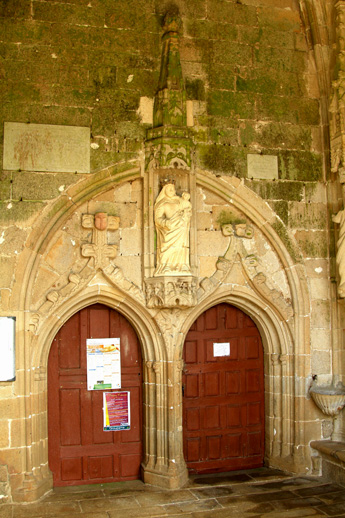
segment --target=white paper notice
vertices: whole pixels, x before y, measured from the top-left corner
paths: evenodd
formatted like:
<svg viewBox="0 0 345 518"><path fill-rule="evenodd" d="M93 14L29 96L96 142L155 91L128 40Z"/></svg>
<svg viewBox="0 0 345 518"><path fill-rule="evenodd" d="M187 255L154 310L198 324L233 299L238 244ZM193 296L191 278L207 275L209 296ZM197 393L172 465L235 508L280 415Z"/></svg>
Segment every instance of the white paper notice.
<svg viewBox="0 0 345 518"><path fill-rule="evenodd" d="M213 343L213 356L216 357L226 356L230 356L230 343L228 342L224 343Z"/></svg>
<svg viewBox="0 0 345 518"><path fill-rule="evenodd" d="M121 374L120 351L120 338L101 338L97 339L87 339L87 382L88 390L93 390L116 389L121 388Z"/></svg>

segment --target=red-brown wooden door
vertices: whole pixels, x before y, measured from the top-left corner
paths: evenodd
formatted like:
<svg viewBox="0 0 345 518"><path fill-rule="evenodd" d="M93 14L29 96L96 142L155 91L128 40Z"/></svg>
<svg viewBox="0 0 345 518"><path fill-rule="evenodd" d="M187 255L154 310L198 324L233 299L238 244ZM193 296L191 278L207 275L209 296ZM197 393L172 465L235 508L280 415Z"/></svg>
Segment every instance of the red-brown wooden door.
<svg viewBox="0 0 345 518"><path fill-rule="evenodd" d="M114 310L100 304L96 304L83 309L70 318L62 327L52 343L48 364L48 428L49 466L53 473L55 486L98 483L135 479L139 478L142 453L142 378L140 346L135 331L124 317ZM131 430L103 432L103 390L88 391L86 383L86 338L120 337L122 390L130 390L131 418Z"/></svg>
<svg viewBox="0 0 345 518"><path fill-rule="evenodd" d="M260 335L254 322L241 310L226 304L219 304L206 311L195 321L187 335L184 348L183 402L184 454L188 469L193 472L211 472L253 468L263 466L264 446L264 396L263 351ZM230 356L214 356L214 343L230 343Z"/></svg>

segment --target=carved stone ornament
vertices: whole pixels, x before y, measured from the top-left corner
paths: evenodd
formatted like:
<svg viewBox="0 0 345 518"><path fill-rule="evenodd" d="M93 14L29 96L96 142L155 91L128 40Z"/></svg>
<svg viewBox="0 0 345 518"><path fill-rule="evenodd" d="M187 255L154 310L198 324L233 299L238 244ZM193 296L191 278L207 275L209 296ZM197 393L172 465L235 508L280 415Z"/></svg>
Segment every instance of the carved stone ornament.
<svg viewBox="0 0 345 518"><path fill-rule="evenodd" d="M174 308L179 307L183 308L196 306L197 302L197 278L191 276L187 277L165 276L146 279L145 283L146 293L146 303L148 308Z"/></svg>
<svg viewBox="0 0 345 518"><path fill-rule="evenodd" d="M337 242L336 262L338 267L339 278L338 293L339 297L344 298L345 296L345 208L332 217L333 222L339 224L339 236Z"/></svg>
<svg viewBox="0 0 345 518"><path fill-rule="evenodd" d="M87 285L95 275L97 271L101 271L104 277L114 285L133 296L139 302L144 303L144 296L142 290L125 277L121 269L112 263L117 253L117 246L107 244L107 230L115 230L119 228L119 218L115 216L110 216L105 213L98 213L94 215L85 213L82 217L82 227L88 229L92 229L92 242L81 245L81 258L75 265L75 271L69 273L66 281L66 276L62 276L52 287L46 295L46 299L35 314L31 318L29 325L29 329L33 334L37 334L40 322L40 317L47 314L69 297ZM82 258L88 259L87 264Z"/></svg>
<svg viewBox="0 0 345 518"><path fill-rule="evenodd" d="M284 320L288 320L294 314L291 305L285 299L282 293L276 289L272 289L267 283L267 276L262 272L258 271L259 262L256 256L252 254L248 254L243 244L242 239L252 239L254 232L253 228L249 225L245 223L229 223L222 226L222 232L225 237L230 237L229 245L224 255L218 259L216 266L217 270L211 277L203 279L200 283L200 287L198 291L198 300L203 298L218 287L225 279L229 274L236 260L240 261L244 275L253 290L263 297L283 316Z"/></svg>
<svg viewBox="0 0 345 518"><path fill-rule="evenodd" d="M205 278L200 282L199 297L203 297L206 293L208 294L218 287L224 280L232 268L237 256L241 258L247 257L247 253L242 242L242 238L251 239L254 234L253 228L245 223L236 224L228 223L221 227L223 235L226 237L230 237L229 241L229 245L224 255L218 259L216 266L217 270L211 277Z"/></svg>
<svg viewBox="0 0 345 518"><path fill-rule="evenodd" d="M182 321L185 317L182 311L178 309L172 310L165 309L160 311L155 315L155 319L159 326L162 332L162 335L165 341L168 348L172 348L176 346L178 342L178 336L180 332L182 325Z"/></svg>
<svg viewBox="0 0 345 518"><path fill-rule="evenodd" d="M168 13L165 18L163 28L161 66L158 87L154 102L153 119L153 128L148 130L145 146L145 170L168 168L190 169L191 165L191 159L192 141L189 136L187 125L186 94L180 61L179 44L181 25L181 20L176 14Z"/></svg>

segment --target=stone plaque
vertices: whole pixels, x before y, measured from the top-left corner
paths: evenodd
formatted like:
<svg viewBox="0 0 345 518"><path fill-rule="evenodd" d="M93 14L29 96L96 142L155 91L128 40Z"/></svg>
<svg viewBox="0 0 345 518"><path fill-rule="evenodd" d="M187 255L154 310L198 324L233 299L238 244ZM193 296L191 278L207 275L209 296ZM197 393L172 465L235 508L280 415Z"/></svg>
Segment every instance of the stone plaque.
<svg viewBox="0 0 345 518"><path fill-rule="evenodd" d="M248 154L247 157L248 174L248 178L261 179L278 179L278 157L274 155L266 155L252 154Z"/></svg>
<svg viewBox="0 0 345 518"><path fill-rule="evenodd" d="M90 128L82 127L4 122L4 151L3 166L4 170L13 170L47 172L67 172L90 173Z"/></svg>

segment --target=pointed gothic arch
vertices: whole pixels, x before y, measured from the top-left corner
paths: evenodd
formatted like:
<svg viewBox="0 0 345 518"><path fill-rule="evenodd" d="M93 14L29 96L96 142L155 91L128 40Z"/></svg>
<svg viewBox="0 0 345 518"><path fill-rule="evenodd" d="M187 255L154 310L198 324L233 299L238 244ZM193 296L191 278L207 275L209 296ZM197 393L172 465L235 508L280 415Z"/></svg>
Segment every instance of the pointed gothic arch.
<svg viewBox="0 0 345 518"><path fill-rule="evenodd" d="M19 337L18 350L22 357L23 392L32 396L26 398L26 414L36 416L35 422L26 419L27 450L25 463L26 480L36 498L50 487L51 481L47 462L46 403L46 368L50 344L58 330L70 316L89 304L99 302L116 309L126 317L133 326L141 342L146 386L144 393L145 408L144 413L144 480L168 487L178 487L185 482L187 475L182 448L181 385L181 355L184 339L192 322L206 309L220 302L227 302L240 308L252 318L260 330L265 350L268 434L266 444L266 456L268 464L298 472L305 471L308 451L304 436L304 411L305 396L299 380L305 380L308 375L307 367L303 362L304 353L309 346L309 322L310 306L303 263L297 244L283 224L266 203L235 177L217 177L205 171L196 171L197 185L221 197L225 202L241 211L262 233L279 258L286 276L291 294L293 315L287 318L275 306L274 301L253 290L252 286L243 287L232 285L228 280L211 292L204 294L197 306L186 311L178 329L165 328L158 319L159 311L149 310L144 303L128 293L104 272L89 278L87 283L51 305L52 309L40 317L38 308L32 306L30 297L43 256L59 231L77 209L85 202L117 185L141 178L139 167L127 166L108 168L97 173L68 189L64 195L47 209L36 222L28 241L26 250L18 267L23 282L17 285L14 296L19 308L18 317L25 332ZM283 412L288 419L282 419Z"/></svg>

